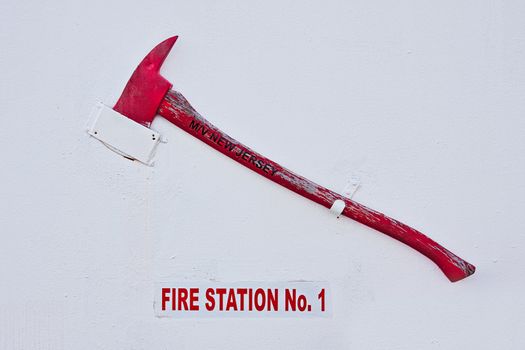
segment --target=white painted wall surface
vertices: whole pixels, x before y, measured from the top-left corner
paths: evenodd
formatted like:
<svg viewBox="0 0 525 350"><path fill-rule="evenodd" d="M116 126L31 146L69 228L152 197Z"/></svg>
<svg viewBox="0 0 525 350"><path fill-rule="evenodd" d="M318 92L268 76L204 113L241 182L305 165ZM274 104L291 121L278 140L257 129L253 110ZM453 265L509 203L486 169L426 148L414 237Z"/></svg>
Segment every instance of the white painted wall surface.
<svg viewBox="0 0 525 350"><path fill-rule="evenodd" d="M523 260L525 236L525 3L521 1L377 1L270 1L249 3L244 1L118 1L19 1L0 2L0 104L3 129L1 140L0 349L523 349L525 345L525 264ZM452 285L429 260L399 243L345 218L337 220L327 211L255 175L162 120L153 123L170 141L159 149L156 167L148 168L115 155L83 132L90 111L97 100L114 103L135 66L156 43L176 33L181 36L162 71L203 115L236 138L299 173L333 189L342 189L351 176L359 176L363 185L353 198L418 228L479 268L475 276ZM304 279L328 281L332 288L333 317L324 319L158 319L153 313L153 285L160 280L209 280L225 281L280 281Z"/></svg>

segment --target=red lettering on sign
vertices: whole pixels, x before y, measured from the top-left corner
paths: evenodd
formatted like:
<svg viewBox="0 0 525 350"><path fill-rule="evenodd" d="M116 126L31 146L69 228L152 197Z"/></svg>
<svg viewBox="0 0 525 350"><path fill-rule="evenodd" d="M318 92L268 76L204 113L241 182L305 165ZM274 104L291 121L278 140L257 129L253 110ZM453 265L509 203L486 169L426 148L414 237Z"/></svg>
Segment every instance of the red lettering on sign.
<svg viewBox="0 0 525 350"><path fill-rule="evenodd" d="M215 308L214 289L212 288L208 288L206 291L206 297L207 301L205 305L207 310L210 311L211 311Z"/></svg>
<svg viewBox="0 0 525 350"><path fill-rule="evenodd" d="M166 310L166 304L170 299L168 295L169 291L170 293L170 288L162 288L162 310Z"/></svg>

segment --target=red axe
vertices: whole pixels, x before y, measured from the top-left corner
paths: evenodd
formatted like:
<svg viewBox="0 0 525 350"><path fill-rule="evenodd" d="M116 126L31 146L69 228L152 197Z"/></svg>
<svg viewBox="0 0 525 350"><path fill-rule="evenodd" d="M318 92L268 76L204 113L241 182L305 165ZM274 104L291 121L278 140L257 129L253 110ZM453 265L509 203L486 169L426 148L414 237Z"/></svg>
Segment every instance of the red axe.
<svg viewBox="0 0 525 350"><path fill-rule="evenodd" d="M160 135L149 128L156 115L160 115L180 128L227 156L260 175L308 199L370 227L406 244L432 260L452 282L458 281L475 273L475 267L420 232L400 222L319 185L287 169L247 147L224 133L201 116L179 92L171 90L172 84L162 77L159 72L161 66L178 37L174 36L157 45L143 60L136 69L127 84L122 94L113 109L100 105L95 120L88 130L90 134L103 142L114 150L129 158L138 160L145 163L150 163L155 149L160 140Z"/></svg>

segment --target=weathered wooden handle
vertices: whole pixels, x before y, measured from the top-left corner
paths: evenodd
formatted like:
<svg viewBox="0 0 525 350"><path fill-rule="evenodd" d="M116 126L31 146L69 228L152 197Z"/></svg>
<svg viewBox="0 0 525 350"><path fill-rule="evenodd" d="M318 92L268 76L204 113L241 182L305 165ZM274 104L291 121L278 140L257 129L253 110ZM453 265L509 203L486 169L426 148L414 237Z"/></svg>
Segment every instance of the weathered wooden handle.
<svg viewBox="0 0 525 350"><path fill-rule="evenodd" d="M301 176L296 174L252 150L225 134L201 116L180 93L171 90L166 94L159 108L158 113L169 121L220 152L259 174L329 209L337 199L344 201L345 207L342 214L350 218L401 241L431 259L444 273L453 282L458 281L474 273L476 267L457 256L420 232L400 222L321 186Z"/></svg>

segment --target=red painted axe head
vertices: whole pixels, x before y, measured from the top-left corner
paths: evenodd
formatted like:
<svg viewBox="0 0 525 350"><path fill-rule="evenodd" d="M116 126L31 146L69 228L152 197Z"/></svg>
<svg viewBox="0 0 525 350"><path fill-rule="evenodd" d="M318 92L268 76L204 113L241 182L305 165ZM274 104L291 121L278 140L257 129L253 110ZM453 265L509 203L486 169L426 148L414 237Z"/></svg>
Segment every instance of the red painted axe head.
<svg viewBox="0 0 525 350"><path fill-rule="evenodd" d="M150 51L138 66L127 83L119 99L113 108L114 110L143 125L149 126L153 120L160 104L165 95L172 86L172 84L160 75L159 71L165 59L179 36L173 36L163 41Z"/></svg>

